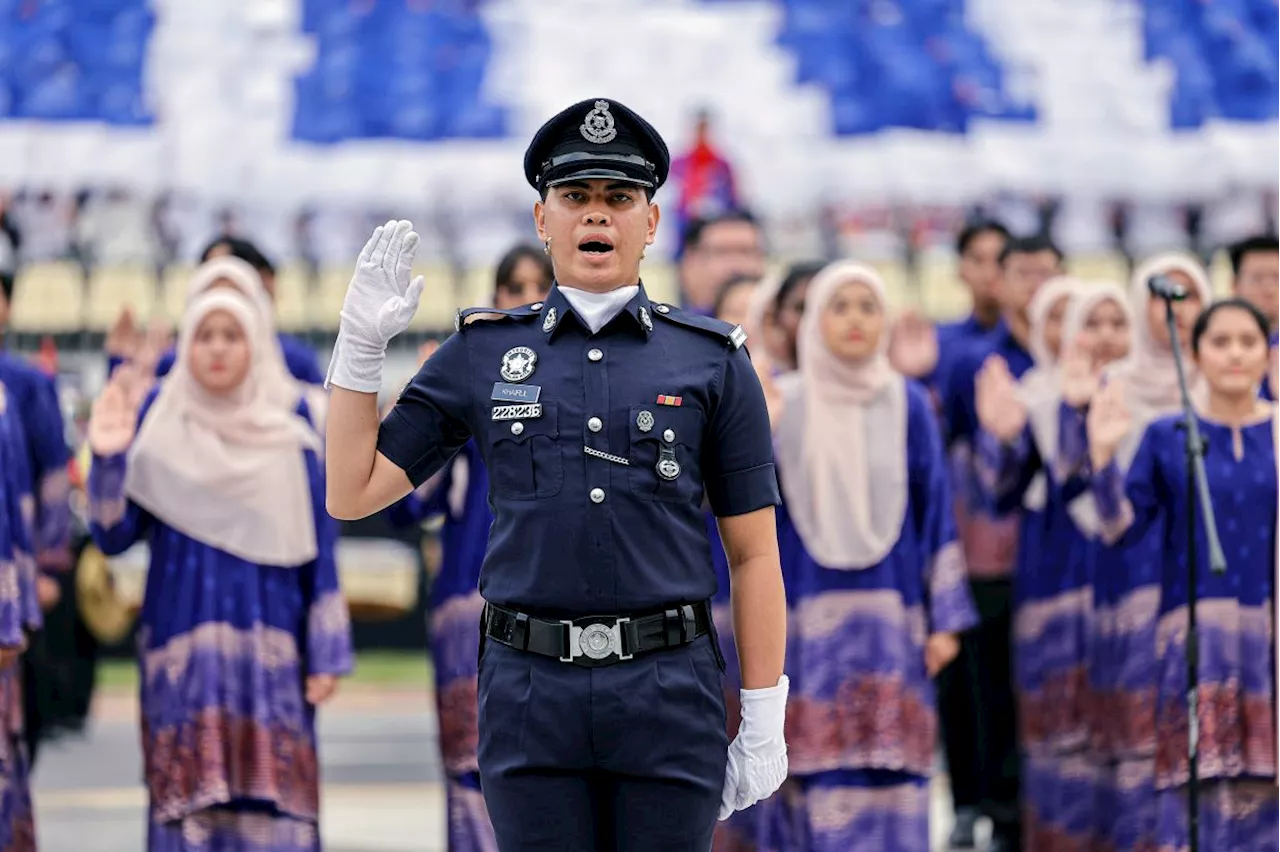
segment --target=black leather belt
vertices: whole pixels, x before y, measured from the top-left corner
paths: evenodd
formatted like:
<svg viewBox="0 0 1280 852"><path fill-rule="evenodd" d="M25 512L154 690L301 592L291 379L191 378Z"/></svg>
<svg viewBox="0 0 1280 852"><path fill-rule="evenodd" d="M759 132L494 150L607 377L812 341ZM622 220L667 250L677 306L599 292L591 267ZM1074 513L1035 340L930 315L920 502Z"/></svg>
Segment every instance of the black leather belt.
<svg viewBox="0 0 1280 852"><path fill-rule="evenodd" d="M484 636L516 649L556 658L563 662L590 668L614 664L648 652L684 645L712 630L709 604L704 601L671 608L661 612L639 617L590 616L571 620L551 620L534 617L492 604L486 604L482 630Z"/></svg>

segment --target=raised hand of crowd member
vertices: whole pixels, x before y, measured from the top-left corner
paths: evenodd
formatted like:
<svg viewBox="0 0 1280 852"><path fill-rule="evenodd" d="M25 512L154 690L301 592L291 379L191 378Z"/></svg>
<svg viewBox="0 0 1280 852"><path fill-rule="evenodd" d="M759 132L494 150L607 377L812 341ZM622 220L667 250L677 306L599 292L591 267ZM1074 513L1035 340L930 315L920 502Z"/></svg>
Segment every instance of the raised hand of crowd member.
<svg viewBox="0 0 1280 852"><path fill-rule="evenodd" d="M939 347L936 329L933 323L912 309L901 314L892 328L888 354L890 362L894 369L903 375L917 379L930 375L937 366L939 355Z"/></svg>
<svg viewBox="0 0 1280 852"><path fill-rule="evenodd" d="M1082 408L1088 405L1099 389L1101 365L1097 364L1085 341L1080 336L1069 342L1060 360L1060 385L1063 401L1072 408Z"/></svg>
<svg viewBox="0 0 1280 852"><path fill-rule="evenodd" d="M107 355L127 361L133 358L142 342L143 336L137 325L133 311L131 307L125 306L120 311L115 321L109 330L105 340L104 350Z"/></svg>
<svg viewBox="0 0 1280 852"><path fill-rule="evenodd" d="M926 641L925 650L925 659L926 669L930 678L935 677L957 657L960 649L959 635L949 632L932 633Z"/></svg>
<svg viewBox="0 0 1280 852"><path fill-rule="evenodd" d="M432 339L426 341L419 346L417 352L417 364L420 369L440 347L440 341Z"/></svg>
<svg viewBox="0 0 1280 852"><path fill-rule="evenodd" d="M784 410L784 400L773 373L773 364L767 353L762 350L760 356L753 356L752 362L764 394L770 422L776 428Z"/></svg>
<svg viewBox="0 0 1280 852"><path fill-rule="evenodd" d="M1028 417L1026 406L1019 396L1017 382L1004 359L997 355L992 355L985 360L975 378L975 401L978 420L983 429L1003 443L1011 443L1021 435L1027 423Z"/></svg>
<svg viewBox="0 0 1280 852"><path fill-rule="evenodd" d="M137 367L128 363L117 369L92 406L88 429L89 446L95 455L105 457L117 455L127 450L135 435L137 417L142 398L138 393L140 382L136 377Z"/></svg>
<svg viewBox="0 0 1280 852"><path fill-rule="evenodd" d="M1121 443L1132 429L1132 418L1126 402L1124 383L1118 380L1112 380L1093 399L1087 417L1087 429L1090 460L1094 472L1101 471L1111 463Z"/></svg>

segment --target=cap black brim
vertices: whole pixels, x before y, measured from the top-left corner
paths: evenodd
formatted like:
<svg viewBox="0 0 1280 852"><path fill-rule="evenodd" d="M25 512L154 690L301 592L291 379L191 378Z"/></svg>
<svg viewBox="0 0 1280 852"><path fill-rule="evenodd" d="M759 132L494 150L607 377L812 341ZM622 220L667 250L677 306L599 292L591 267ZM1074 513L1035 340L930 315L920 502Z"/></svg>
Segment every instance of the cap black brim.
<svg viewBox="0 0 1280 852"><path fill-rule="evenodd" d="M653 188L653 181L641 179L617 170L602 168L586 168L581 170L546 181L545 186L549 188L571 182L590 180L611 180L635 185L645 188Z"/></svg>

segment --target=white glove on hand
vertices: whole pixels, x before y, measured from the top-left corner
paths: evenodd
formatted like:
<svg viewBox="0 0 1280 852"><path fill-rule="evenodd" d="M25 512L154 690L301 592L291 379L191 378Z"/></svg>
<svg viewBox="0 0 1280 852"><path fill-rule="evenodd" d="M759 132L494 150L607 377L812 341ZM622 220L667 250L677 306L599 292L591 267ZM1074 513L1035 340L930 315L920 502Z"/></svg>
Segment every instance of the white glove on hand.
<svg viewBox="0 0 1280 852"><path fill-rule="evenodd" d="M747 808L777 791L788 775L788 760L784 732L785 714L789 685L789 678L784 674L775 687L741 691L742 719L738 735L730 745L719 818L725 821L734 811Z"/></svg>
<svg viewBox="0 0 1280 852"><path fill-rule="evenodd" d="M381 374L387 343L407 327L416 311L424 284L424 278L409 279L419 241L409 221L391 221L376 229L360 255L342 307L339 331L325 383L326 389L332 385L357 392L378 393L382 384Z"/></svg>

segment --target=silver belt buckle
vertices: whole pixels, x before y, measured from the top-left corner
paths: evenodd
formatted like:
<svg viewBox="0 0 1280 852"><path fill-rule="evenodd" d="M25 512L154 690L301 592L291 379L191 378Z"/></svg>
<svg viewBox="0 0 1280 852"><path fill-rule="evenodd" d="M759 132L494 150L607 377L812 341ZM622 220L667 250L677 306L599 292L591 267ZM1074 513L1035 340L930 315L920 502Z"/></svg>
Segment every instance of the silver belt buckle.
<svg viewBox="0 0 1280 852"><path fill-rule="evenodd" d="M585 656L592 660L599 661L615 656L621 661L630 660L633 654L623 654L622 625L628 622L630 618L620 618L607 623L597 621L580 627L571 620L560 620L569 632L569 656L558 658L563 662L571 662L578 657Z"/></svg>

